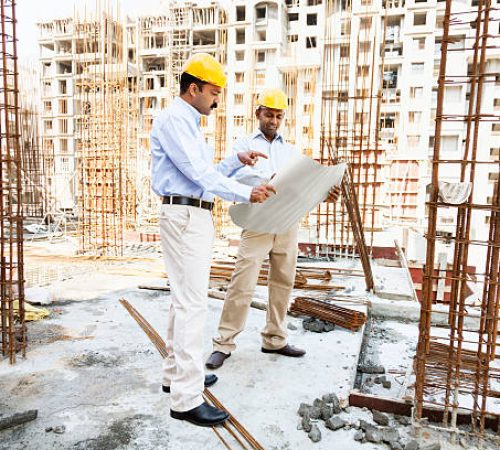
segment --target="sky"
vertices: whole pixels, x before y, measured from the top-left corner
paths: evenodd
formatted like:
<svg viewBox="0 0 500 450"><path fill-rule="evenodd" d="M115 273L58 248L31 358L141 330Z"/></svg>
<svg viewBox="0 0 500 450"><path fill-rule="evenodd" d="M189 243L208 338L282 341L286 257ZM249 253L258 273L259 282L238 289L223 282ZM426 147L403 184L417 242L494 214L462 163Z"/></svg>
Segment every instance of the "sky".
<svg viewBox="0 0 500 450"><path fill-rule="evenodd" d="M21 62L35 64L39 54L37 41L38 37L37 22L58 18L71 17L76 10L82 15L86 8L88 12L95 11L98 3L102 5L105 1L93 0L18 0L16 6L18 44L18 52ZM110 0L110 4L114 6L118 5L122 15L128 15L132 17L150 14L161 14L163 9L166 13L167 0ZM198 2L203 4L203 0Z"/></svg>

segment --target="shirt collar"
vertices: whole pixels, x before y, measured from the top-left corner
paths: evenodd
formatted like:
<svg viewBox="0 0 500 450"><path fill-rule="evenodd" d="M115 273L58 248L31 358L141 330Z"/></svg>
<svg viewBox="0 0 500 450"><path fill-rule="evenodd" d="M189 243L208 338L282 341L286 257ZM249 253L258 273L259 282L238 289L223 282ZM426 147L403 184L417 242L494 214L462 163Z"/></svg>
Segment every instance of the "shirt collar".
<svg viewBox="0 0 500 450"><path fill-rule="evenodd" d="M252 139L254 139L258 137L262 137L264 139L268 142L269 142L262 131L259 129L252 134ZM277 133L272 142L279 140L281 143L285 143L284 142L283 136L279 133Z"/></svg>
<svg viewBox="0 0 500 450"><path fill-rule="evenodd" d="M175 97L174 102L177 106L184 110L195 120L197 125L199 126L200 124L201 119L201 115L197 109L196 109L187 102L180 97Z"/></svg>

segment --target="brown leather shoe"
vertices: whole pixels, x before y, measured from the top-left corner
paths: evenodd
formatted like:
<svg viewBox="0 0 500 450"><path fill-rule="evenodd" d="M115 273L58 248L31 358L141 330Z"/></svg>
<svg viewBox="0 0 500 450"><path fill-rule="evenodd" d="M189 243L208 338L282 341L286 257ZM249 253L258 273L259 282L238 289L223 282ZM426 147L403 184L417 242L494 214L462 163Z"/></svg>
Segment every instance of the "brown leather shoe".
<svg viewBox="0 0 500 450"><path fill-rule="evenodd" d="M273 353L282 355L290 357L301 357L305 355L306 351L293 346L292 346L288 344L286 345L280 349L273 350L269 349L266 349L262 347L261 350L264 353Z"/></svg>
<svg viewBox="0 0 500 450"><path fill-rule="evenodd" d="M226 354L219 351L214 351L209 357L206 362L206 367L210 369L216 369L222 366L225 360L225 359L229 358L231 354Z"/></svg>

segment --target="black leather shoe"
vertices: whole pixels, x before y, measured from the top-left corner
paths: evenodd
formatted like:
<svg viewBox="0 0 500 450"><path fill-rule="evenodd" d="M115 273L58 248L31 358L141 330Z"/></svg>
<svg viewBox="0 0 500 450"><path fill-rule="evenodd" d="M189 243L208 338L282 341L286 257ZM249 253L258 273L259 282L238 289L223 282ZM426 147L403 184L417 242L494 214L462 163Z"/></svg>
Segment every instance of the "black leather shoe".
<svg viewBox="0 0 500 450"><path fill-rule="evenodd" d="M204 402L200 406L185 412L178 412L171 409L170 412L171 417L180 420L185 420L198 426L210 427L221 424L229 418L229 414L225 411L214 407Z"/></svg>
<svg viewBox="0 0 500 450"><path fill-rule="evenodd" d="M210 369L216 369L222 366L225 360L225 359L229 358L231 354L226 354L219 351L214 351L209 357L207 361L206 362L205 366Z"/></svg>
<svg viewBox="0 0 500 450"><path fill-rule="evenodd" d="M205 376L204 385L205 387L209 387L213 385L218 381L218 377L214 374L210 374ZM162 388L163 392L168 393L170 393L170 386L167 386L163 385Z"/></svg>
<svg viewBox="0 0 500 450"><path fill-rule="evenodd" d="M283 348L274 350L266 349L262 347L261 350L264 353L271 353L278 354L290 357L301 357L305 355L306 351L293 346L287 344Z"/></svg>

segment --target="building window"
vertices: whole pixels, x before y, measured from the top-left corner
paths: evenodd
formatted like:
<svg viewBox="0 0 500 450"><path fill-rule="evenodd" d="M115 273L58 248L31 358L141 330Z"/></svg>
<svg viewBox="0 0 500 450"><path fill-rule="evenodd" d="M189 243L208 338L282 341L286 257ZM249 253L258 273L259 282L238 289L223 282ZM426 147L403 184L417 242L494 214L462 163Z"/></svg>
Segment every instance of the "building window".
<svg viewBox="0 0 500 450"><path fill-rule="evenodd" d="M309 26L313 26L317 25L317 14L307 14L307 25Z"/></svg>
<svg viewBox="0 0 500 450"><path fill-rule="evenodd" d="M44 106L44 112L52 112L52 105L51 101L45 101L43 102Z"/></svg>
<svg viewBox="0 0 500 450"><path fill-rule="evenodd" d="M419 146L420 142L420 135L408 135L407 138L408 143L408 147L413 148L415 148Z"/></svg>
<svg viewBox="0 0 500 450"><path fill-rule="evenodd" d="M59 113L62 114L67 114L68 112L67 104L67 100L59 100Z"/></svg>
<svg viewBox="0 0 500 450"><path fill-rule="evenodd" d="M61 153L67 153L68 151L68 139L60 139L60 149Z"/></svg>
<svg viewBox="0 0 500 450"><path fill-rule="evenodd" d="M308 0L307 5L310 6L314 6L322 4L322 0Z"/></svg>
<svg viewBox="0 0 500 450"><path fill-rule="evenodd" d="M306 48L315 48L317 47L317 43L316 38L315 36L310 36L306 37Z"/></svg>
<svg viewBox="0 0 500 450"><path fill-rule="evenodd" d="M490 148L490 157L498 159L500 156L500 147L496 147L498 148Z"/></svg>
<svg viewBox="0 0 500 450"><path fill-rule="evenodd" d="M460 86L446 86L445 88L445 92L444 97L446 102L458 103L461 99L462 87Z"/></svg>
<svg viewBox="0 0 500 450"><path fill-rule="evenodd" d="M262 63L264 63L266 60L266 52L264 51L258 51L257 54L257 62Z"/></svg>
<svg viewBox="0 0 500 450"><path fill-rule="evenodd" d="M453 135L451 136L441 136L441 150L444 152L457 152L458 148L458 135Z"/></svg>
<svg viewBox="0 0 500 450"><path fill-rule="evenodd" d="M244 81L244 72L236 72L235 75L235 82L238 83L243 83Z"/></svg>
<svg viewBox="0 0 500 450"><path fill-rule="evenodd" d="M314 105L312 104L304 104L304 114L308 115L312 115L314 111Z"/></svg>
<svg viewBox="0 0 500 450"><path fill-rule="evenodd" d="M410 124L417 125L419 124L421 120L422 112L420 111L411 111L408 113L408 117Z"/></svg>
<svg viewBox="0 0 500 450"><path fill-rule="evenodd" d="M61 172L64 173L68 173L70 172L69 159L70 158L61 158Z"/></svg>
<svg viewBox="0 0 500 450"><path fill-rule="evenodd" d="M304 84L304 93L306 93L308 94L312 93L312 82L310 81L305 81Z"/></svg>
<svg viewBox="0 0 500 450"><path fill-rule="evenodd" d="M365 30L363 29L367 29L371 27L372 19L371 17L362 17L360 21L360 29Z"/></svg>
<svg viewBox="0 0 500 450"><path fill-rule="evenodd" d="M420 75L424 73L424 63L412 63L411 68L412 66L412 73L415 75Z"/></svg>
<svg viewBox="0 0 500 450"><path fill-rule="evenodd" d="M244 44L245 42L245 29L237 29L236 32L236 44Z"/></svg>
<svg viewBox="0 0 500 450"><path fill-rule="evenodd" d="M242 94L235 94L234 97L234 103L237 105L239 105L243 104L244 95Z"/></svg>
<svg viewBox="0 0 500 450"><path fill-rule="evenodd" d="M59 132L62 134L67 134L68 132L68 120L66 119L60 119L59 122Z"/></svg>
<svg viewBox="0 0 500 450"><path fill-rule="evenodd" d="M410 87L410 97L413 99L421 99L423 94L423 87L415 86L414 87Z"/></svg>
<svg viewBox="0 0 500 450"><path fill-rule="evenodd" d="M44 125L45 131L52 131L53 127L53 123L52 120L48 120L44 122Z"/></svg>
<svg viewBox="0 0 500 450"><path fill-rule="evenodd" d="M413 39L414 49L417 50L424 50L425 48L425 43L426 39L424 38L415 38Z"/></svg>
<svg viewBox="0 0 500 450"><path fill-rule="evenodd" d="M67 81L65 80L60 80L59 83L59 93L62 94L67 94Z"/></svg>
<svg viewBox="0 0 500 450"><path fill-rule="evenodd" d="M255 84L258 85L264 85L265 83L265 72L260 71L255 73Z"/></svg>
<svg viewBox="0 0 500 450"><path fill-rule="evenodd" d="M236 9L236 21L245 21L246 11L245 6L237 6Z"/></svg>
<svg viewBox="0 0 500 450"><path fill-rule="evenodd" d="M239 116L234 116L234 126L237 127L243 127L245 124L245 120L244 116L237 115Z"/></svg>
<svg viewBox="0 0 500 450"><path fill-rule="evenodd" d="M235 53L235 57L236 61L244 61L245 53L244 51L236 51Z"/></svg>
<svg viewBox="0 0 500 450"><path fill-rule="evenodd" d="M288 41L289 43L293 43L298 41L298 35L296 34L292 34L294 35L289 35L288 37Z"/></svg>
<svg viewBox="0 0 500 450"><path fill-rule="evenodd" d="M289 22L296 21L298 21L299 17L299 14L297 13L290 13L289 12L288 17Z"/></svg>
<svg viewBox="0 0 500 450"><path fill-rule="evenodd" d="M257 32L257 37L258 41L263 42L267 41L266 40L266 31L264 30Z"/></svg>
<svg viewBox="0 0 500 450"><path fill-rule="evenodd" d="M427 13L414 13L414 16L413 25L416 26L426 25L426 21Z"/></svg>
<svg viewBox="0 0 500 450"><path fill-rule="evenodd" d="M340 57L349 57L350 52L350 48L349 44L345 44L340 46Z"/></svg>
<svg viewBox="0 0 500 450"><path fill-rule="evenodd" d="M257 7L256 10L256 18L257 20L261 20L266 18L267 8L266 6L261 6L263 7Z"/></svg>

